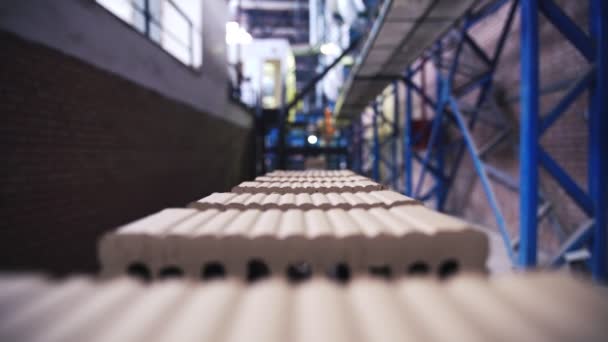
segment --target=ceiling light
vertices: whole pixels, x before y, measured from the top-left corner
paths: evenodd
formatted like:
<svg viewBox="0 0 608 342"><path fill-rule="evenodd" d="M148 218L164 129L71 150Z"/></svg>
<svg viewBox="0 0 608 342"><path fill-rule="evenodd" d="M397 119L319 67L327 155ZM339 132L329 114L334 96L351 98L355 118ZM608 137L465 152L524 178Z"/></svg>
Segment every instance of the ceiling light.
<svg viewBox="0 0 608 342"><path fill-rule="evenodd" d="M308 143L312 145L316 144L318 141L318 140L317 136L313 135L309 135L307 139Z"/></svg>

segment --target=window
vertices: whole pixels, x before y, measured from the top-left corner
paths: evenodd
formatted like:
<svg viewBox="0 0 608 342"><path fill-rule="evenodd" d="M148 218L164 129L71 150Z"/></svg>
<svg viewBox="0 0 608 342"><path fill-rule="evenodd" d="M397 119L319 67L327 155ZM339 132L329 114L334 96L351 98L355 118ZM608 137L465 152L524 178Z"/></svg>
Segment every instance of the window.
<svg viewBox="0 0 608 342"><path fill-rule="evenodd" d="M264 108L276 108L280 105L281 95L281 88L280 90L281 79L280 60L267 60L263 63L261 85L262 102Z"/></svg>
<svg viewBox="0 0 608 342"><path fill-rule="evenodd" d="M199 68L202 64L202 13L202 1L178 0L96 0L98 4L102 6L119 18L133 27L183 63L194 68Z"/></svg>
<svg viewBox="0 0 608 342"><path fill-rule="evenodd" d="M162 0L134 0L132 3L134 10L132 12L133 26L150 38L152 40L162 45L161 34L161 26L156 23L158 22L162 22ZM145 12L147 8L151 19L147 22Z"/></svg>

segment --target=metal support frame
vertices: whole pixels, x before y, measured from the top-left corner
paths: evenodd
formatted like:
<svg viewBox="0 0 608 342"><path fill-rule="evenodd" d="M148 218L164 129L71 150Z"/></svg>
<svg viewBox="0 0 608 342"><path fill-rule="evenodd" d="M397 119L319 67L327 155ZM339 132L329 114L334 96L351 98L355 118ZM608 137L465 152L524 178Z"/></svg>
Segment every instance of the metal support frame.
<svg viewBox="0 0 608 342"><path fill-rule="evenodd" d="M434 200L438 209L442 209L465 152L468 152L494 215L508 254L514 264L522 268L537 267L538 241L538 224L553 207L540 192L538 166L542 166L589 217L574 234L566 239L558 254L552 257L551 264L557 266L563 263L565 255L575 249L587 246L591 253L589 264L594 280L604 283L608 277L606 243L608 196L608 139L604 136L608 130L608 34L608 3L603 0L589 0L589 35L580 29L552 0L501 0L492 2L475 13L470 13L460 25L456 41L451 41L447 35L441 39L406 70L402 80L406 84L402 163L404 194L423 200ZM519 181L485 162L488 155L514 131L510 126L494 122L489 126L499 130L495 137L478 148L472 134L477 123L488 124L480 114L490 97L494 75L506 40L518 8L521 15L521 95L520 135L519 150L520 162ZM539 13L544 15L548 20L581 54L589 63L589 67L546 115L539 113ZM589 96L588 123L589 128L588 165L588 191L583 190L540 145L540 138L570 105L586 91ZM470 28L507 4L511 5L493 53L488 55L469 33ZM511 237L494 192L490 179L514 191L519 191L520 203L520 222L519 237ZM429 140L423 156L412 151L421 134L412 130L413 96L418 96L424 105L434 109ZM414 78L429 58L434 62L437 73L435 96L426 93L426 89L416 84ZM460 54L466 44L485 68L483 72L472 76L469 69L461 73ZM378 170L382 157L379 150L382 145L377 136L377 119L383 117L376 108L374 118L374 151L375 159L374 174L379 177ZM458 99L477 90L474 106L463 111ZM420 164L421 172L417 181L413 185L412 168L414 161ZM456 139L446 136L447 125L453 125L461 135ZM455 74L471 77L469 81L455 87ZM432 185L423 193L426 173L433 175ZM395 122L395 133L400 128Z"/></svg>
<svg viewBox="0 0 608 342"><path fill-rule="evenodd" d="M582 30L551 0L529 0L522 3L522 78L521 101L522 105L521 160L520 176L522 183L521 202L522 206L521 223L521 243L520 266L525 267L534 267L536 262L538 226L536 220L531 219L532 214L536 215L537 201L530 188L537 186L537 167L539 163L557 182L589 218L576 233L567 240L552 261L553 266L562 264L564 255L580 246L589 245L591 252L590 268L594 281L606 282L607 276L606 232L607 228L606 215L608 186L608 142L602 135L608 128L608 103L605 95L608 90L608 82L606 64L608 57L608 15L606 2L601 0L589 0L589 36ZM539 92L538 79L539 75L538 38L538 13L542 13L548 20L590 63L589 71L583 75L548 114L541 117L538 110ZM588 90L589 98L588 193L581 189L578 185L545 150L540 147L539 138L584 90Z"/></svg>
<svg viewBox="0 0 608 342"><path fill-rule="evenodd" d="M394 107L394 111L392 120L387 118L385 114L379 107L382 102L377 100L372 105L373 112L372 123L372 142L371 150L369 154L372 158L371 175L373 179L382 184L387 185L398 191L400 187L399 181L401 174L401 170L398 152L401 141L400 128L400 104L398 90L398 81L394 81L392 91ZM385 147L389 148L387 153L385 153ZM385 134L381 137L381 131Z"/></svg>
<svg viewBox="0 0 608 342"><path fill-rule="evenodd" d="M195 29L193 21L185 11L172 0L165 0L167 5L169 6L183 19L187 26L188 30L188 36L187 41L175 34L165 28L160 18L155 17L152 9L150 0L143 0L141 3L141 8L137 1L129 1L132 9L143 17L143 27L139 28L146 37L162 47L159 37L154 37L152 34L152 27L154 26L175 43L188 50L189 61L188 64L191 67L195 67L194 54L194 39Z"/></svg>

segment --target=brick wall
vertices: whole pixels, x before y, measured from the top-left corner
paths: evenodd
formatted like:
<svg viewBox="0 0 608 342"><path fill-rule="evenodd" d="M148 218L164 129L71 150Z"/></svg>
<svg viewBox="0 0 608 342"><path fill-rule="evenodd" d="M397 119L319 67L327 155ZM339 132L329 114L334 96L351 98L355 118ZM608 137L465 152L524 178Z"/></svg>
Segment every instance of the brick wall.
<svg viewBox="0 0 608 342"><path fill-rule="evenodd" d="M96 270L96 240L103 232L164 207L179 206L215 191L226 191L243 178L242 163L249 130L215 118L76 59L46 47L23 40L9 33L0 32L0 152L2 156L0 167L0 270L44 270L58 273Z"/></svg>

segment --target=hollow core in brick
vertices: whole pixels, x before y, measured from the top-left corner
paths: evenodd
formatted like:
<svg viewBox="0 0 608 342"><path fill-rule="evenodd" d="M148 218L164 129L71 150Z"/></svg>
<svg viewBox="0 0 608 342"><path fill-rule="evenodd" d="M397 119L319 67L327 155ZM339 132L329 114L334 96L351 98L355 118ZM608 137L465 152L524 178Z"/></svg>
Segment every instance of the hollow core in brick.
<svg viewBox="0 0 608 342"><path fill-rule="evenodd" d="M146 282L151 280L151 273L147 265L141 262L133 262L127 266L126 272L128 275L138 279L142 281L146 281Z"/></svg>
<svg viewBox="0 0 608 342"><path fill-rule="evenodd" d="M201 274L201 278L204 280L208 280L224 278L225 276L225 268L221 263L217 262L208 262L202 267Z"/></svg>
<svg viewBox="0 0 608 342"><path fill-rule="evenodd" d="M247 279L250 283L270 276L271 272L267 264L263 260L259 259L252 259L248 262L247 269Z"/></svg>
<svg viewBox="0 0 608 342"><path fill-rule="evenodd" d="M429 274L430 273L430 269L429 265L425 262L421 261L415 261L408 266L407 270L407 274L411 276L424 276Z"/></svg>
<svg viewBox="0 0 608 342"><path fill-rule="evenodd" d="M336 264L328 270L328 276L332 279L340 283L345 283L349 281L351 276L351 272L350 268L348 264L344 262L341 262Z"/></svg>
<svg viewBox="0 0 608 342"><path fill-rule="evenodd" d="M309 263L305 262L297 262L288 265L286 272L287 277L290 282L296 283L304 281L311 278L313 271L312 267Z"/></svg>
<svg viewBox="0 0 608 342"><path fill-rule="evenodd" d="M458 273L460 267L459 263L456 259L452 258L444 260L440 264L438 270L438 275L440 279L445 279L450 277Z"/></svg>

